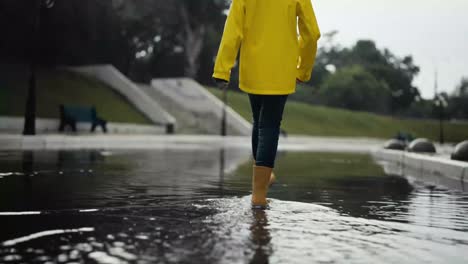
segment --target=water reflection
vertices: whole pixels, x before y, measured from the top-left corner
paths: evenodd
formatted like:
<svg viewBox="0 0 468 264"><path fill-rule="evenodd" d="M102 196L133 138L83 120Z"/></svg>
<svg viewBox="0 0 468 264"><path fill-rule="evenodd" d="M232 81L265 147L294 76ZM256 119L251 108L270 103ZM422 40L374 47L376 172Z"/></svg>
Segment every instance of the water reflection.
<svg viewBox="0 0 468 264"><path fill-rule="evenodd" d="M381 167L373 162L371 157L365 155L343 154L311 153L284 153L277 162L277 167L276 171L278 183L270 191L271 197L282 200L309 202L329 206L351 216L381 219L385 219L385 214L380 213L384 211L394 212L395 206L400 208L400 214L405 211L404 203L409 199L414 189L407 179L390 175L386 175ZM242 183L248 182L252 163L247 163L238 168L236 175L242 179ZM245 185L241 185L238 189L244 189ZM234 187L237 182L231 183Z"/></svg>
<svg viewBox="0 0 468 264"><path fill-rule="evenodd" d="M25 211L29 209L33 199L32 194L33 191L31 177L35 175L34 168L34 153L31 151L24 151L22 154L22 172L19 177L22 179L23 185L24 199L22 199L21 208Z"/></svg>
<svg viewBox="0 0 468 264"><path fill-rule="evenodd" d="M226 152L225 148L221 148L219 151L219 191L220 197L224 197L224 188L225 168L226 170L225 161Z"/></svg>
<svg viewBox="0 0 468 264"><path fill-rule="evenodd" d="M22 168L23 174L25 174L29 176L33 174L34 170L34 153L31 151L24 151L22 154Z"/></svg>
<svg viewBox="0 0 468 264"><path fill-rule="evenodd" d="M406 167L404 162L394 162L383 160L377 159L377 163L381 165L387 175L394 175L398 176L403 177L410 180L412 184L424 185L429 188L446 188L455 190L459 190L465 193L468 189L468 182L463 180L464 177L468 172L466 168L462 171L461 175L456 175L456 177L453 175L443 176L441 170L444 168L437 168L433 170L424 170L417 166L413 166L407 165Z"/></svg>
<svg viewBox="0 0 468 264"><path fill-rule="evenodd" d="M99 163L104 163L107 156L102 154L102 152L98 151L72 151L58 150L56 159L57 161L56 167L59 173L59 174L63 174L64 171L73 168L78 168L80 172L85 173L83 172L92 173L95 166ZM49 152L48 155L52 155Z"/></svg>
<svg viewBox="0 0 468 264"><path fill-rule="evenodd" d="M214 230L217 235L214 239L225 248L231 249L241 247L244 254L229 252L223 261L229 260L233 255L245 262L260 263L376 263L387 262L418 263L464 263L466 258L464 250L468 249L468 239L465 232L436 228L416 226L411 224L350 217L327 207L306 203L282 201L274 199L270 201L271 208L260 215L252 215L252 211L246 205L248 201L248 196L238 199L226 199L212 200L206 206L210 208L218 208L218 212L210 218L210 228ZM242 224L251 222L249 227Z"/></svg>
<svg viewBox="0 0 468 264"><path fill-rule="evenodd" d="M272 249L270 244L271 236L269 230L268 218L267 217L267 212L263 210L252 210L253 220L250 228L251 234L251 238L254 249L254 255L249 263L268 263L269 257L272 253Z"/></svg>
<svg viewBox="0 0 468 264"><path fill-rule="evenodd" d="M155 263L370 263L382 261L412 263L465 263L468 253L468 194L459 191L415 184L404 178L386 175L381 167L365 155L310 153L282 153L277 162L277 183L271 190L270 210L251 210L249 203L251 163L245 150L208 148L202 149L169 149L149 151L57 151L0 153L0 245L0 262L72 262L117 263L126 262Z"/></svg>

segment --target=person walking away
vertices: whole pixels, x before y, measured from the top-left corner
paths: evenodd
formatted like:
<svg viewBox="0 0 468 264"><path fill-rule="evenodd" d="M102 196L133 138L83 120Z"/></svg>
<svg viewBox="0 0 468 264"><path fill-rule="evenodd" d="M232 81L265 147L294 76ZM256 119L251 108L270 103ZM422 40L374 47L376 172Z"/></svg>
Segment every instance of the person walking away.
<svg viewBox="0 0 468 264"><path fill-rule="evenodd" d="M283 112L288 96L295 92L297 82L305 82L310 80L317 51L317 42L321 36L312 4L310 0L233 0L225 26L215 63L213 77L219 87L226 88L230 80L231 70L235 64L238 53L240 48L240 61L239 88L248 95L251 107L253 119L252 142L252 151L255 163L253 167L252 188L252 208L265 208L267 204L267 194L270 183L275 179L272 171L274 167Z"/></svg>

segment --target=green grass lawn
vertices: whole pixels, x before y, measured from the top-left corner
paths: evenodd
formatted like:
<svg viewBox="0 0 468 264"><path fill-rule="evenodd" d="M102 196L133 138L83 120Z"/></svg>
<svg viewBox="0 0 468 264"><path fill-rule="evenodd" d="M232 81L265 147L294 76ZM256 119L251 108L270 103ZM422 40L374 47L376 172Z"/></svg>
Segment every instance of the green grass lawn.
<svg viewBox="0 0 468 264"><path fill-rule="evenodd" d="M359 112L321 106L315 106L293 101L288 101L283 118L282 128L290 134L294 134L318 136L362 137L383 138L390 138L395 136L398 131L408 132L417 137L423 137L438 141L439 133L439 122L430 120L398 119L365 112ZM230 92L228 96L229 105L247 120L252 121L250 106L246 94ZM468 138L468 124L461 124L447 123L445 131L446 140L450 142L459 142ZM221 90L213 88L206 88L211 92L221 99Z"/></svg>
<svg viewBox="0 0 468 264"><path fill-rule="evenodd" d="M150 124L151 122L141 113L137 110L122 96L101 82L97 80L74 73L63 70L40 70L38 77L37 100L37 116L45 118L59 118L59 104L71 105L96 106L97 111L99 116L111 122L124 122L142 124ZM0 83L0 116L23 116L24 112L27 88L28 84L27 75L23 74L12 74L8 76L5 74Z"/></svg>

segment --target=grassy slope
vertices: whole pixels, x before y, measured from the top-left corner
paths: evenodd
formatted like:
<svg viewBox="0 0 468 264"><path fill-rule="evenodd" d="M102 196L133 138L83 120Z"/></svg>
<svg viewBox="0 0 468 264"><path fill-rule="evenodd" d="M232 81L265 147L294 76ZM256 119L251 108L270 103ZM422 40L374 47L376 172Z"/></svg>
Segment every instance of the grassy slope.
<svg viewBox="0 0 468 264"><path fill-rule="evenodd" d="M289 134L296 134L322 136L366 137L383 138L389 138L395 136L398 131L410 132L417 137L425 137L433 140L437 140L439 135L439 126L438 122L429 120L404 120L363 112L356 112L352 111L320 106L315 106L297 102L289 101L286 107L282 126ZM229 93L228 97L229 105L250 122L252 120L247 96L239 93ZM468 138L468 124L446 124L446 140L453 142L458 142ZM220 90L212 88L207 89L218 97L222 96Z"/></svg>
<svg viewBox="0 0 468 264"><path fill-rule="evenodd" d="M104 84L96 80L63 70L49 70L45 71L41 71L38 77L37 100L37 113L38 117L52 118L59 118L59 111L58 107L61 103L69 105L94 105L97 109L98 115L111 122L123 122L143 124L150 124L151 122L126 101L124 97L115 92ZM23 116L26 98L27 80L24 75L4 77L0 85L0 115L11 116Z"/></svg>

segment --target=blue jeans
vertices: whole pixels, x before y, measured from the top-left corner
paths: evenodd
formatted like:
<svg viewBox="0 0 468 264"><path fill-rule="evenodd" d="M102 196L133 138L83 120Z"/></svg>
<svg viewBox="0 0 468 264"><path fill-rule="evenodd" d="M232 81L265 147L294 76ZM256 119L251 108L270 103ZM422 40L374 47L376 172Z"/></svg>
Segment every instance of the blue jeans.
<svg viewBox="0 0 468 264"><path fill-rule="evenodd" d="M259 95L249 94L249 99L252 111L253 117L252 146L253 157L256 161L256 165L259 166L274 168L275 160L277 152L280 129L284 108L288 97L288 95Z"/></svg>

